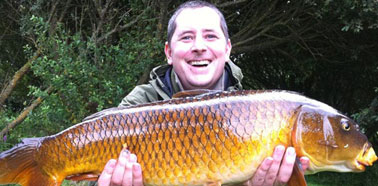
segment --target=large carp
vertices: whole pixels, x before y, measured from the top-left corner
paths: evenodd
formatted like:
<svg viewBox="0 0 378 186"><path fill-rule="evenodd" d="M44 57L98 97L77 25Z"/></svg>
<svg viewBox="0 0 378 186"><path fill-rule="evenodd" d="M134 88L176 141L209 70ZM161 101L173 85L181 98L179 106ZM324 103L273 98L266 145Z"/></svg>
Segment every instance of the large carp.
<svg viewBox="0 0 378 186"><path fill-rule="evenodd" d="M111 108L92 115L82 122L55 135L41 138L26 139L15 147L0 154L0 184L17 183L25 186L50 185L60 185L65 178L88 179L99 176L109 158L116 158L125 144L130 151L136 154L143 171L144 185L180 185L233 184L242 182L252 177L256 169L265 158L272 155L275 145L294 146L298 156L307 156L310 160L309 173L322 171L355 172L364 171L365 166L372 165L377 158L371 145L360 131L356 123L327 105L294 93L282 91L236 91L234 92L219 92L203 94L192 97L183 96L167 101L122 108ZM299 171L295 171L288 185L306 185Z"/></svg>

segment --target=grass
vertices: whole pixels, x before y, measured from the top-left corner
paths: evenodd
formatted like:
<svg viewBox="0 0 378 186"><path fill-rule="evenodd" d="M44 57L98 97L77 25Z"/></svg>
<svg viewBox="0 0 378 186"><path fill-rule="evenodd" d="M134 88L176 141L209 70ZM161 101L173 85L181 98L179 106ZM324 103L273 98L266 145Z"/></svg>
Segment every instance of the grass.
<svg viewBox="0 0 378 186"><path fill-rule="evenodd" d="M367 171L360 173L343 173L327 172L323 172L312 175L307 175L306 178L308 185L309 186L362 186L360 185L367 186L377 186L378 182L378 165L376 165L372 167L367 167Z"/></svg>

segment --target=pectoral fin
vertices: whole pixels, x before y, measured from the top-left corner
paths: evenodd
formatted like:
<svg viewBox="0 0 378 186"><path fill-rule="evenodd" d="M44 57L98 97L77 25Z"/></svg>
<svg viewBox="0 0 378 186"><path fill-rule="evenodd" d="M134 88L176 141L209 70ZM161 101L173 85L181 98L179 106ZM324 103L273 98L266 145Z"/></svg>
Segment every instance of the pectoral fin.
<svg viewBox="0 0 378 186"><path fill-rule="evenodd" d="M81 181L85 180L90 181L97 181L97 180L99 176L98 174L90 173L87 173L83 174L71 175L65 178L65 179L75 181Z"/></svg>
<svg viewBox="0 0 378 186"><path fill-rule="evenodd" d="M289 178L288 186L307 186L306 180L305 179L304 174L299 166L298 162L296 162L294 166L292 174L290 180Z"/></svg>
<svg viewBox="0 0 378 186"><path fill-rule="evenodd" d="M212 182L208 182L202 186L221 186L221 181L210 181Z"/></svg>

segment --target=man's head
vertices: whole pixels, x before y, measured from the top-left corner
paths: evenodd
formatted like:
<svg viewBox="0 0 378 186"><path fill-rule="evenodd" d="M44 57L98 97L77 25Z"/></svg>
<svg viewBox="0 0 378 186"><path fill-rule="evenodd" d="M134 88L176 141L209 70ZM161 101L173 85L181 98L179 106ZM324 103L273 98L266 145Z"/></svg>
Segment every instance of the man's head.
<svg viewBox="0 0 378 186"><path fill-rule="evenodd" d="M223 16L215 6L206 2L198 1L192 1L182 4L176 11L170 20L168 27L168 41L165 47L165 53L168 60L168 64L172 65L174 70L178 76L185 90L196 89L213 89L223 73L225 62L229 59L231 48L231 43L228 37L227 26Z"/></svg>
<svg viewBox="0 0 378 186"><path fill-rule="evenodd" d="M228 29L227 24L223 15L217 7L210 3L204 1L200 1L196 0L197 1L188 1L180 5L171 17L168 23L167 38L168 44L170 44L172 37L177 25L176 26L176 21L177 17L181 12L183 10L189 8L193 9L198 8L207 7L212 9L217 13L220 18L220 25L224 35L227 41L229 38Z"/></svg>

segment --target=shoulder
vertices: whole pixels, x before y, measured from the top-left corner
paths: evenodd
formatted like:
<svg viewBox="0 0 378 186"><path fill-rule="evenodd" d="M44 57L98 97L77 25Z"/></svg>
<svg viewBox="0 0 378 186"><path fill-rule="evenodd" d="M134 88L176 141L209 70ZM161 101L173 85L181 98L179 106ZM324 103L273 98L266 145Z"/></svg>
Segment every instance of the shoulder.
<svg viewBox="0 0 378 186"><path fill-rule="evenodd" d="M242 70L235 64L232 61L228 61L226 64L226 72L227 70L231 77L230 78L231 84L227 89L228 91L235 90L242 90L243 88L241 83L243 78Z"/></svg>
<svg viewBox="0 0 378 186"><path fill-rule="evenodd" d="M126 97L125 96L119 105L120 106L127 106L140 104L154 102L156 101L170 99L170 96L164 91L162 87L165 87L164 83L161 78L163 78L167 70L169 70L171 67L167 65L162 65L157 67L156 67L151 71L150 76L150 81L146 84L139 85L134 88Z"/></svg>
<svg viewBox="0 0 378 186"><path fill-rule="evenodd" d="M160 100L159 99L158 93L157 91L152 84L142 84L144 85L139 85L134 88L126 97L124 97L119 105L120 106L127 106L140 104L147 103Z"/></svg>
<svg viewBox="0 0 378 186"><path fill-rule="evenodd" d="M228 61L226 64L228 65L232 73L232 77L233 76L240 81L243 79L243 74L241 69L236 64L231 61Z"/></svg>

